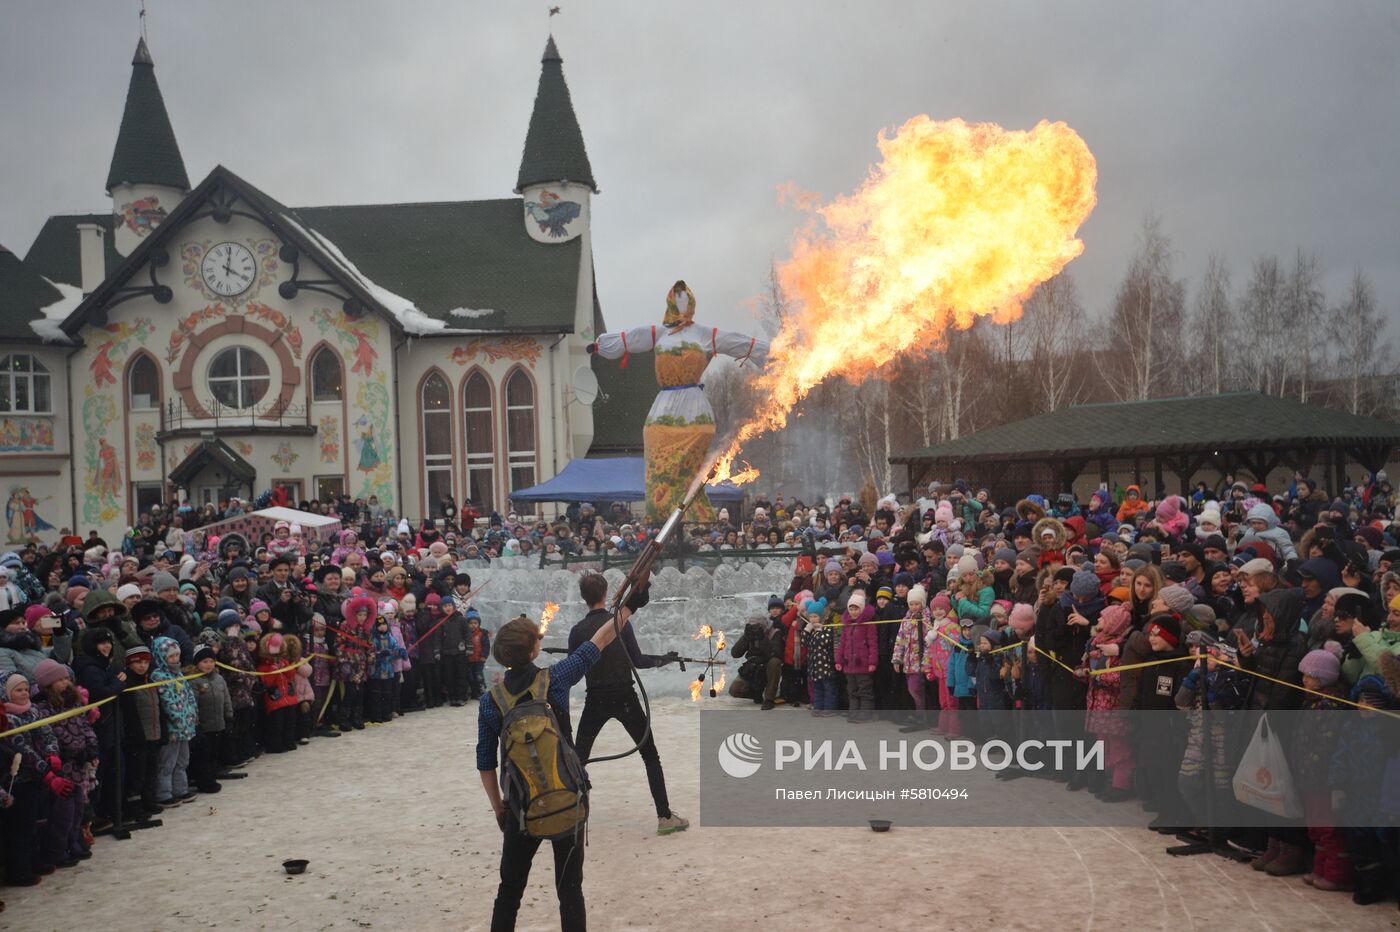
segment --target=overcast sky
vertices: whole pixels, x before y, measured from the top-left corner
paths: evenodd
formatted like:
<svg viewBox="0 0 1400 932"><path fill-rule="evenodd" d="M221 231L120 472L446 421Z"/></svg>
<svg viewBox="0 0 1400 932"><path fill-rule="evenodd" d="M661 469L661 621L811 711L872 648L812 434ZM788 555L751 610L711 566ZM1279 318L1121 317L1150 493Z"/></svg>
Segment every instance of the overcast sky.
<svg viewBox="0 0 1400 932"><path fill-rule="evenodd" d="M693 286L703 321L745 328L771 256L782 256L801 217L777 204L775 189L786 181L828 197L855 189L876 156L875 135L919 113L1028 129L1041 119L1064 120L1084 137L1099 162L1098 206L1081 232L1087 250L1071 266L1090 310L1099 314L1111 301L1144 213L1155 211L1177 249L1177 272L1195 282L1211 249L1228 256L1238 290L1257 255L1312 250L1322 258L1329 301L1337 300L1354 267L1363 266L1375 283L1383 312L1400 318L1400 6L1390 0L1363 2L1098 3L561 2L553 26L601 195L593 201L598 287L611 328L658 319L669 283L682 276ZM514 185L548 27L545 2L148 1L149 40L159 80L192 182L221 162L286 204L307 205L504 197ZM110 209L103 189L138 36L137 0L0 0L0 241L22 255L50 213Z"/></svg>

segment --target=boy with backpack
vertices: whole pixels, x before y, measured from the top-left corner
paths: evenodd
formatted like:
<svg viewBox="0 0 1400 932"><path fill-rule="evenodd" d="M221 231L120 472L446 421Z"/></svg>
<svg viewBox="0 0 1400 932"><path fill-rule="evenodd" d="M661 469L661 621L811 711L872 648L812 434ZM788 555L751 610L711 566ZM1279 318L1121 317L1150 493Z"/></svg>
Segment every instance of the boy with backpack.
<svg viewBox="0 0 1400 932"><path fill-rule="evenodd" d="M631 608L624 607L618 614L618 625L606 624L562 660L545 669L535 666L542 640L535 622L519 618L504 624L494 639L493 657L507 668L503 680L481 699L478 717L477 765L482 784L504 836L499 885L492 916L491 929L513 929L534 856L543 840L552 842L561 926L565 931L586 929L585 904L582 889L583 844L582 831L587 815L587 777L573 748L568 714L570 689L599 658L631 616ZM550 774L532 772L532 759L542 759L554 765Z"/></svg>

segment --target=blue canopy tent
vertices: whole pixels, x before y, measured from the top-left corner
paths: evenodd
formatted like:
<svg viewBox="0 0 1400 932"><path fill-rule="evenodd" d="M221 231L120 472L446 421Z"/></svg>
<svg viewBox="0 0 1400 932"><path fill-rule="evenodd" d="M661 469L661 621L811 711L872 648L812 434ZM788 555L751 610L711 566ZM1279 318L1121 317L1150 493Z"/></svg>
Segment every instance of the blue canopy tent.
<svg viewBox="0 0 1400 932"><path fill-rule="evenodd" d="M642 457L609 457L605 458L571 460L555 477L535 486L512 493L510 497L514 502L597 502L614 501L637 502L645 499L645 465ZM743 499L743 489L731 483L725 482L704 487L708 496L713 501L737 505Z"/></svg>

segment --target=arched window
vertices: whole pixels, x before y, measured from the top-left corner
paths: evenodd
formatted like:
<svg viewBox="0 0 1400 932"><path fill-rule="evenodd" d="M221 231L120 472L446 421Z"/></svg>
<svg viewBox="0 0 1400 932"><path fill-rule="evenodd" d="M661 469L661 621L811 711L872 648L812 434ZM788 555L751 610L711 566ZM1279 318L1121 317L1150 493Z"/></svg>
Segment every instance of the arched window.
<svg viewBox="0 0 1400 932"><path fill-rule="evenodd" d="M50 376L45 366L36 357L26 353L13 353L0 358L0 413L52 414L52 404Z"/></svg>
<svg viewBox="0 0 1400 932"><path fill-rule="evenodd" d="M264 397L270 385L269 371L266 361L249 347L239 346L220 351L214 358L210 366L208 380L211 392L218 403L229 408L244 409L253 407Z"/></svg>
<svg viewBox="0 0 1400 932"><path fill-rule="evenodd" d="M150 410L160 407L161 391L159 370L154 360L147 354L141 353L132 362L128 375L129 405L130 410Z"/></svg>
<svg viewBox="0 0 1400 932"><path fill-rule="evenodd" d="M332 349L323 346L313 355L310 368L311 400L315 402L342 401L344 388L344 377L343 368L337 355Z"/></svg>
<svg viewBox="0 0 1400 932"><path fill-rule="evenodd" d="M506 404L506 423L508 464L511 492L535 485L536 442L535 401L534 385L524 369L516 369L510 376L505 384Z"/></svg>
<svg viewBox="0 0 1400 932"><path fill-rule="evenodd" d="M445 378L435 370L423 381L421 395L422 427L422 451L425 461L423 514L440 514L441 501L453 492L451 441L452 430L451 391Z"/></svg>
<svg viewBox="0 0 1400 932"><path fill-rule="evenodd" d="M471 372L464 384L464 410L466 447L467 499L488 514L494 507L494 439L491 384L479 370Z"/></svg>

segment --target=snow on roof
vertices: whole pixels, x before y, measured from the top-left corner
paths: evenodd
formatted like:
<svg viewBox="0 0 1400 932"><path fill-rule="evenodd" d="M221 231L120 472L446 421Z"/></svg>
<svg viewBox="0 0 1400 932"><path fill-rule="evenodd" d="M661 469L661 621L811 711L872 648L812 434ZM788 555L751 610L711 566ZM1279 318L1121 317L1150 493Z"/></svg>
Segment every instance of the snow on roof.
<svg viewBox="0 0 1400 932"><path fill-rule="evenodd" d="M274 506L256 511L251 514L268 518L274 521L285 521L311 527L318 527L332 524L341 523L339 517L325 516L290 508Z"/></svg>
<svg viewBox="0 0 1400 932"><path fill-rule="evenodd" d="M82 302L84 295L80 287L64 283L50 281L46 279L63 296L57 301L40 309L43 317L30 321L30 326L34 333L46 342L65 343L73 342L61 328L61 324Z"/></svg>
<svg viewBox="0 0 1400 932"><path fill-rule="evenodd" d="M465 318L479 318L489 316L498 313L493 309L475 309L463 307L459 307L451 310L449 313L451 316Z"/></svg>
<svg viewBox="0 0 1400 932"><path fill-rule="evenodd" d="M436 333L446 329L445 321L435 319L423 313L409 300L381 286L362 273L354 263L330 240L314 229L303 227L290 217L286 217L288 221L295 224L312 238L341 266L344 273L353 278L370 294L373 299L395 317L406 332L418 335Z"/></svg>

